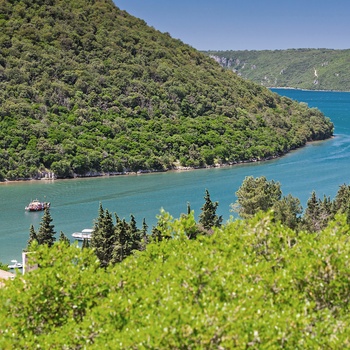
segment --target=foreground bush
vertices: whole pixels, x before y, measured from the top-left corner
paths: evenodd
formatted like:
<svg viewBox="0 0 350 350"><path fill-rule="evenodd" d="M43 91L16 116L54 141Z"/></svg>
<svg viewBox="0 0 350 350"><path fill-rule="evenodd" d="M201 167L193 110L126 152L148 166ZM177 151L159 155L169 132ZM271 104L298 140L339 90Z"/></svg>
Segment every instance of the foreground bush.
<svg viewBox="0 0 350 350"><path fill-rule="evenodd" d="M186 219L175 220L164 227L175 238L148 245L145 251L139 252L113 267L102 270L90 250L56 244L50 249L40 247L34 257L41 264L39 269L10 281L0 292L0 348L78 349L82 348L97 349L105 348L136 349L212 349L247 348L264 349L347 348L350 341L347 330L350 326L349 313L350 278L349 267L349 228L344 217L338 216L320 234L298 233L273 222L269 215L259 215L249 220L230 222L209 237L201 236L191 241L181 231L187 227Z"/></svg>

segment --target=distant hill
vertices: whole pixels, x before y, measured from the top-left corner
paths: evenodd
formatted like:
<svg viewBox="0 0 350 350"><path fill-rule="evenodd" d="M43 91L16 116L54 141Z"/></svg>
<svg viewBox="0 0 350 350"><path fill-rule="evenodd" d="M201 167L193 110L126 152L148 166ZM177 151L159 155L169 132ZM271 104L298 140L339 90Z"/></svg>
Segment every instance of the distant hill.
<svg viewBox="0 0 350 350"><path fill-rule="evenodd" d="M312 49L290 49L286 50L276 50L272 51L268 50L256 51L206 51L204 53L214 58L222 66L231 70L235 71L238 75L267 87L289 87L313 90L329 90L350 91L350 73L349 69L350 59L350 50Z"/></svg>
<svg viewBox="0 0 350 350"><path fill-rule="evenodd" d="M36 177L50 171L59 177L131 171L164 170L179 166L198 167L220 163L232 163L278 156L311 140L329 138L333 132L333 124L318 111L272 93L267 89L242 79L232 72L225 70L210 58L178 40L147 26L145 22L118 9L111 0L0 0L0 179L14 179Z"/></svg>

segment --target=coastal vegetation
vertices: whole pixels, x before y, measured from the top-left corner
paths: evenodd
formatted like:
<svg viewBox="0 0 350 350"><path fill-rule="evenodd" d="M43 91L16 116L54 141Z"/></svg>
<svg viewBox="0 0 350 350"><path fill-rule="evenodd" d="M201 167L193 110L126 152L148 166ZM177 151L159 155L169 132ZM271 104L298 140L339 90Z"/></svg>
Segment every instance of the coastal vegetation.
<svg viewBox="0 0 350 350"><path fill-rule="evenodd" d="M37 263L39 268L5 283L0 290L0 347L22 349L34 348L51 349L111 349L153 348L162 349L199 348L203 349L222 348L246 349L347 348L350 340L348 335L349 321L349 201L350 185L341 185L334 200L320 199L313 193L302 216L298 216L299 228L292 229L277 217L279 202L287 202L280 192L280 184L266 179L247 177L238 191L237 208L246 217L219 224L215 212L218 202L212 202L209 193L205 193L205 202L201 210L210 212L199 216L213 219L206 222L211 229L204 229L203 224L195 222L193 213L188 206L186 213L176 220L163 210L159 216L156 236L150 238L142 250L137 250L118 263L103 264L96 257L97 248L80 248L62 241L49 244L34 245L36 254L30 254L31 263ZM109 228L112 215L100 205L95 231L99 237L104 221ZM260 197L256 190L245 203L239 196L249 192L252 184L266 189ZM118 232L118 218L114 233ZM133 218L128 227L135 225ZM330 213L325 221L325 211Z"/></svg>
<svg viewBox="0 0 350 350"><path fill-rule="evenodd" d="M350 91L350 74L348 69L348 65L350 54L350 50L316 49L287 49L289 50L232 51L209 51L203 52L216 60L222 66L232 71L234 71L240 76L255 82L263 86L272 87L289 87L301 89L316 90L325 90Z"/></svg>
<svg viewBox="0 0 350 350"><path fill-rule="evenodd" d="M210 58L178 40L147 26L145 22L118 9L111 0L55 0L0 0L0 177L1 181L41 177L48 174L61 178L111 173L146 171L159 171L181 167L200 167L277 157L310 141L330 138L333 133L333 124L318 110L277 95L265 88L242 79L231 71L225 70Z"/></svg>

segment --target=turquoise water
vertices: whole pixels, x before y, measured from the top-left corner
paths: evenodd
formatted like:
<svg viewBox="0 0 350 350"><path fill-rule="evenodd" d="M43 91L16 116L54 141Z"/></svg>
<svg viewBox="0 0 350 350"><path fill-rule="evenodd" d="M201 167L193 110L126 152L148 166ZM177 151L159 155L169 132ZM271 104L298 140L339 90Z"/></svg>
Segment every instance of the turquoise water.
<svg viewBox="0 0 350 350"><path fill-rule="evenodd" d="M100 201L104 208L129 220L131 213L135 215L139 227L144 217L150 229L156 222L156 216L162 207L176 217L186 211L188 201L198 217L204 199L205 189L209 190L212 200L219 202L218 213L228 220L231 214L229 205L235 201L235 193L246 176L265 176L270 180L280 181L284 195L290 193L300 199L304 207L312 191L316 191L319 198L325 194L333 197L342 183L350 183L350 164L348 160L350 155L350 93L336 92L316 92L296 90L274 89L278 93L306 103L311 107L317 107L335 123L335 137L330 140L310 144L279 159L258 163L240 165L218 169L206 169L191 171L85 179L50 181L36 181L0 185L0 261L6 263L13 259L21 260L21 251L26 246L29 235L29 230L31 223L38 229L43 212L29 213L23 209L33 198L52 202L51 213L57 234L62 230L69 238L73 232L92 227L94 219L98 216L98 209Z"/></svg>

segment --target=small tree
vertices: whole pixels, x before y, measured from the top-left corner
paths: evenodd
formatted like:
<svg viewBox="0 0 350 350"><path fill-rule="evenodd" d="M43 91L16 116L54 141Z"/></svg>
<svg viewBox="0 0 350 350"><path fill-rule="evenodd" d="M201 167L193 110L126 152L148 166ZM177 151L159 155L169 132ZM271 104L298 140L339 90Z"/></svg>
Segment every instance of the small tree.
<svg viewBox="0 0 350 350"><path fill-rule="evenodd" d="M343 213L345 214L347 218L347 222L350 223L350 186L345 184L344 184L340 186L335 198L333 202L332 212L334 214L338 212Z"/></svg>
<svg viewBox="0 0 350 350"><path fill-rule="evenodd" d="M149 242L148 227L148 225L146 223L145 217L143 220L141 232L142 242L142 248L140 249L144 250Z"/></svg>
<svg viewBox="0 0 350 350"><path fill-rule="evenodd" d="M330 220L333 218L333 208L334 206L331 201L329 197L324 196L323 200L317 198L315 190L313 191L307 203L307 207L304 214L303 219L303 228L310 232L318 232L325 228Z"/></svg>
<svg viewBox="0 0 350 350"><path fill-rule="evenodd" d="M33 225L30 226L29 239L27 243L27 249L26 247L25 251L29 251L30 247L34 241L38 242L37 235Z"/></svg>
<svg viewBox="0 0 350 350"><path fill-rule="evenodd" d="M263 176L258 178L254 178L253 176L247 176L244 180L241 186L236 193L237 199L236 203L232 205L232 209L237 212L243 218L250 218L254 216L257 212L262 211L266 211L272 208L275 203L280 200L282 194L279 182L274 182L273 180L269 181Z"/></svg>
<svg viewBox="0 0 350 350"><path fill-rule="evenodd" d="M295 198L290 194L278 201L273 205L274 217L276 221L278 221L292 229L297 229L299 226L301 220L300 215L302 212L302 207L298 198Z"/></svg>
<svg viewBox="0 0 350 350"><path fill-rule="evenodd" d="M113 221L112 216L107 209L104 211L101 203L100 205L99 210L99 217L95 223L93 231L91 237L90 245L94 250L96 255L100 261L101 267L107 267L110 262L112 258L112 254L115 242L115 235Z"/></svg>
<svg viewBox="0 0 350 350"><path fill-rule="evenodd" d="M164 240L168 240L172 239L172 234L169 230L169 222L173 220L172 216L168 213L162 208L161 207L160 213L157 217L158 221L157 220L157 225L152 227L152 229L150 239L151 242L160 242Z"/></svg>
<svg viewBox="0 0 350 350"><path fill-rule="evenodd" d="M90 248L90 243L88 239L86 238L84 238L83 241L82 245L82 249Z"/></svg>
<svg viewBox="0 0 350 350"><path fill-rule="evenodd" d="M218 202L213 202L211 201L209 191L206 189L205 195L204 200L205 198L205 202L204 204L201 208L201 213L199 216L199 222L204 229L209 230L214 227L218 227L221 225L222 221L222 216L217 216L216 211L218 206ZM187 210L190 210L189 206Z"/></svg>
<svg viewBox="0 0 350 350"><path fill-rule="evenodd" d="M50 214L50 212L49 208L46 208L43 215L39 229L37 235L37 240L39 245L46 244L50 247L53 245L56 239L55 236L56 232L54 230L54 225L51 224L52 220L53 220Z"/></svg>
<svg viewBox="0 0 350 350"><path fill-rule="evenodd" d="M70 245L70 241L66 235L61 231L60 230L59 242L63 242L68 246Z"/></svg>

